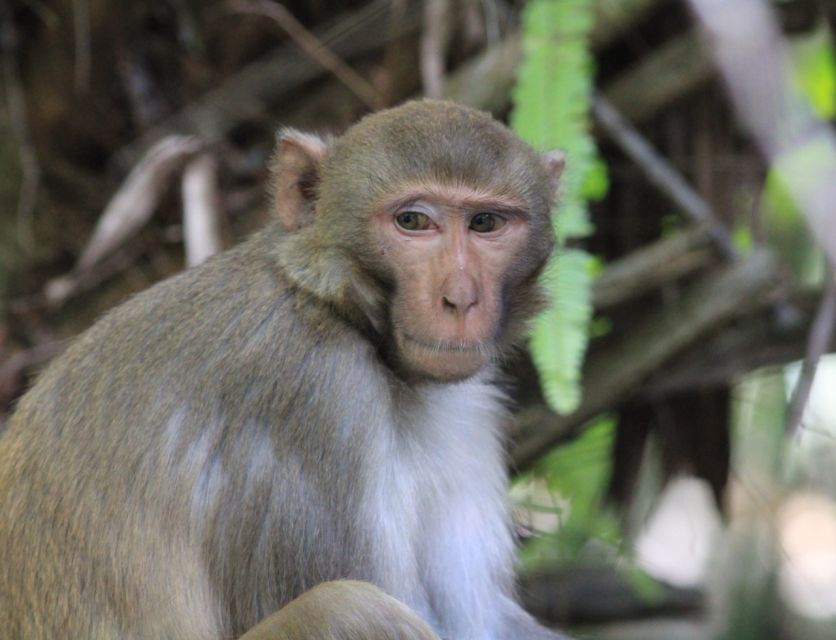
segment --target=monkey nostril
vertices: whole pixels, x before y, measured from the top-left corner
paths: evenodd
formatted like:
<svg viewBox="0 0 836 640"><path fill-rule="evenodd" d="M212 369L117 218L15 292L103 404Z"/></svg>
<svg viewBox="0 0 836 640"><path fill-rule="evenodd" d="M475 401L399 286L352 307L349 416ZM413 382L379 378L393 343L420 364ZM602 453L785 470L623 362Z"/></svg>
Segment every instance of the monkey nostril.
<svg viewBox="0 0 836 640"><path fill-rule="evenodd" d="M478 300L474 298L464 298L460 300L453 298L452 299L447 296L442 296L442 305L444 310L453 312L466 313L477 304Z"/></svg>

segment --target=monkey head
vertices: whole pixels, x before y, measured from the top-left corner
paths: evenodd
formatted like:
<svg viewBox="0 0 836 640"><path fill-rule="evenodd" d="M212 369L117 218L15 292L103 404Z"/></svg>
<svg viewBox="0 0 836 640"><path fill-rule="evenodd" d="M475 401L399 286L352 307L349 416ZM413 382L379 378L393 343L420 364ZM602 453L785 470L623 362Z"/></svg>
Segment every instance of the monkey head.
<svg viewBox="0 0 836 640"><path fill-rule="evenodd" d="M447 101L421 100L369 115L333 142L291 130L281 132L276 156L274 187L276 212L286 232L276 255L289 279L372 333L387 363L403 377L451 381L470 377L519 339L527 321L543 302L536 281L555 244L550 215L563 162L562 153L539 154L489 115Z"/></svg>

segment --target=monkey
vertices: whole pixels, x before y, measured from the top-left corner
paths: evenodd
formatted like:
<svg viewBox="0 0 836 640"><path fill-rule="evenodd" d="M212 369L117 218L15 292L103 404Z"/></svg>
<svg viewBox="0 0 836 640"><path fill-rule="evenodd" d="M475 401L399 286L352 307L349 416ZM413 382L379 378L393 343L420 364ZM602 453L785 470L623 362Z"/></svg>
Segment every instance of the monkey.
<svg viewBox="0 0 836 640"><path fill-rule="evenodd" d="M539 278L554 247L551 213L564 160L560 153L539 153L490 115L449 101L418 100L368 115L332 140L286 128L278 136L271 189L274 220L237 246L132 297L97 321L48 366L20 401L0 439L0 628L7 638L183 639L258 638L421 638L433 633L446 640L563 639L524 612L514 593L514 546L506 497L507 479L503 431L509 415L498 364L524 339L527 323L544 304ZM402 623L403 633L371 631L389 614ZM369 619L369 633L357 633L357 617Z"/></svg>

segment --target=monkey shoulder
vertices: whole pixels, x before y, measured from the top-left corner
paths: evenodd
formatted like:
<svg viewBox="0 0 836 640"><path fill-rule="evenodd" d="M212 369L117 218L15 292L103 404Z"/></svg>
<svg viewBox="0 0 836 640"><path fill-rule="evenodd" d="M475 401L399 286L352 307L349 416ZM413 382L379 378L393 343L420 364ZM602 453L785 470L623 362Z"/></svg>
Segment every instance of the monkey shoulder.
<svg viewBox="0 0 836 640"><path fill-rule="evenodd" d="M67 351L53 361L22 401L17 413L26 415L27 429L34 423L66 424L76 419L90 423L90 428L102 428L104 422L120 425L159 421L159 414L172 411L192 396L227 398L240 389L266 393L277 386L276 379L296 379L316 382L328 367L344 371L373 356L373 348L353 338L354 328L318 307L286 281L277 265L276 248L282 233L273 224L237 246L137 294L109 312L71 343Z"/></svg>

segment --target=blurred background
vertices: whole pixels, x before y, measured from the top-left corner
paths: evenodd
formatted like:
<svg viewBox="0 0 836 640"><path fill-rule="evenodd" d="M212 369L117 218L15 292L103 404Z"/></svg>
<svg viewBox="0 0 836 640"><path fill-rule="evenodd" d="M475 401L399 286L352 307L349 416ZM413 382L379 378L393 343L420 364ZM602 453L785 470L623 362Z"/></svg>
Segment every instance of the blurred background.
<svg viewBox="0 0 836 640"><path fill-rule="evenodd" d="M510 458L524 600L543 619L590 639L831 639L836 637L836 358L831 358L836 307L836 147L832 126L836 117L836 4L831 0L350 0L162 0L124 3L101 0L4 0L0 13L0 425L37 372L101 314L131 295L232 245L270 219L268 161L280 126L337 134L366 113L422 95L448 98L491 112L540 150L563 149L569 158L554 222L560 245L544 279L554 301L533 328L528 351L504 364L514 405Z"/></svg>

